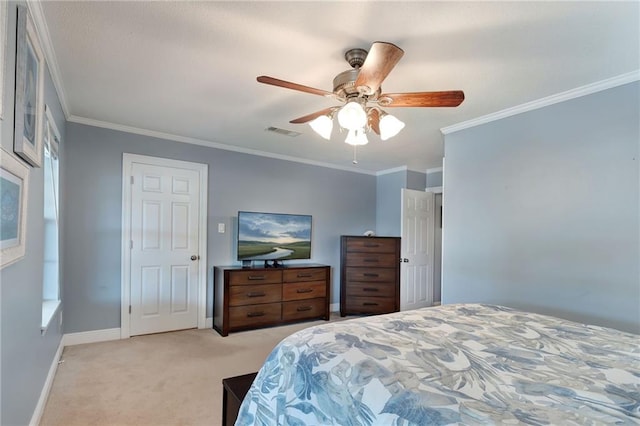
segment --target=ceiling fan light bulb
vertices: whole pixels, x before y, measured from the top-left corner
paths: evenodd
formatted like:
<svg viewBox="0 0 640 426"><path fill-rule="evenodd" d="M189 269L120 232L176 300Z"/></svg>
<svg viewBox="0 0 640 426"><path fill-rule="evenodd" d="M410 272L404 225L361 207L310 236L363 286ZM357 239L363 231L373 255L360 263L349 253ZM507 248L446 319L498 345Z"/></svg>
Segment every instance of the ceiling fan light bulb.
<svg viewBox="0 0 640 426"><path fill-rule="evenodd" d="M312 129L323 138L327 140L330 140L331 135L333 127L333 122L331 118L326 115L322 115L308 123Z"/></svg>
<svg viewBox="0 0 640 426"><path fill-rule="evenodd" d="M381 140L386 140L396 135L405 127L405 123L401 121L394 116L389 114L384 114L380 119L379 124L380 134Z"/></svg>
<svg viewBox="0 0 640 426"><path fill-rule="evenodd" d="M341 127L350 130L355 130L363 128L367 122L367 115L363 107L356 101L348 101L338 112L338 121Z"/></svg>
<svg viewBox="0 0 640 426"><path fill-rule="evenodd" d="M363 128L355 130L349 130L345 143L355 146L361 145L365 145L368 143L368 139L365 133Z"/></svg>

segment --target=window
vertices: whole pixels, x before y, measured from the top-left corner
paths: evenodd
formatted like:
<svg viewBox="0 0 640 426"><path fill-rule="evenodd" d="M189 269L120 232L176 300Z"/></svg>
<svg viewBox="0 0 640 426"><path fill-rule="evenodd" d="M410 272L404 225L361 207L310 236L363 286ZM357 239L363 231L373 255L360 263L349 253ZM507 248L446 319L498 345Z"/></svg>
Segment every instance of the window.
<svg viewBox="0 0 640 426"><path fill-rule="evenodd" d="M44 177L44 233L43 240L44 250L43 275L42 333L45 332L58 309L60 305L59 264L59 160L58 156L60 136L48 107L45 108L44 153L43 173Z"/></svg>

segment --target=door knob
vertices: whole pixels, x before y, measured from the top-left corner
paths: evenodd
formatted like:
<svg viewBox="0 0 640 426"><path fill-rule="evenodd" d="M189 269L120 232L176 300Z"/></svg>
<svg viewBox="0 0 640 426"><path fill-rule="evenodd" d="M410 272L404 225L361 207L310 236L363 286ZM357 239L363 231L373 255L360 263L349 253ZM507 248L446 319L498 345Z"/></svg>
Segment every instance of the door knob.
<svg viewBox="0 0 640 426"><path fill-rule="evenodd" d="M405 258L403 258L403 262L406 263L410 262L409 261L409 259Z"/></svg>
<svg viewBox="0 0 640 426"><path fill-rule="evenodd" d="M199 260L200 256L197 255L193 255L189 258L193 261Z"/></svg>

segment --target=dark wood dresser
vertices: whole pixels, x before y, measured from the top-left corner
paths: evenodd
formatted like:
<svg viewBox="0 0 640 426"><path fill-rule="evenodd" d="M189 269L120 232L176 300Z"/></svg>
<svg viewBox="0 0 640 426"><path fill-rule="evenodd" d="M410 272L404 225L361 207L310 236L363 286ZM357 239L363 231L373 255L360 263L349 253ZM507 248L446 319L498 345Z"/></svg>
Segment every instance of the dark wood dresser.
<svg viewBox="0 0 640 426"><path fill-rule="evenodd" d="M213 328L223 336L227 336L229 332L256 328L313 319L322 319L329 320L329 307L331 282L329 266L312 264L289 266L282 268L244 268L237 266L214 267L214 309Z"/></svg>
<svg viewBox="0 0 640 426"><path fill-rule="evenodd" d="M379 314L400 311L400 249L401 239L397 237L383 237L341 236L341 283L340 312L341 316L352 314Z"/></svg>

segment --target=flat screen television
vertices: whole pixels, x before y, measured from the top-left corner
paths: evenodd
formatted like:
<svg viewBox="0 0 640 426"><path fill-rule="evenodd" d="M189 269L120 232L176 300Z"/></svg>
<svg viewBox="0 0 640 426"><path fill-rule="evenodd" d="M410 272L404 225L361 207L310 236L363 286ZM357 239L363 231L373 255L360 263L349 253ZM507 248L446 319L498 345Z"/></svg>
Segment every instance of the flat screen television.
<svg viewBox="0 0 640 426"><path fill-rule="evenodd" d="M293 259L311 259L311 242L312 216L308 215L273 213L238 211L238 224L237 259L242 261L257 260L273 260L277 261Z"/></svg>

